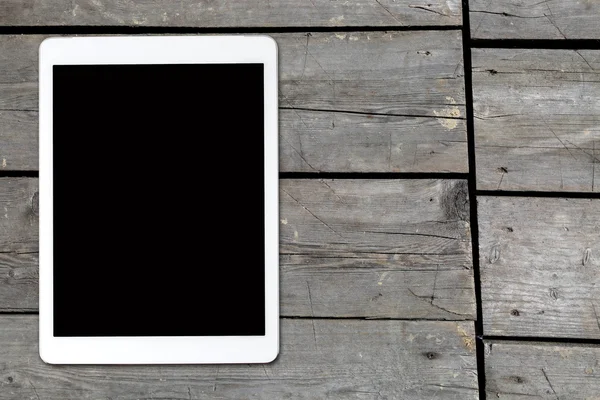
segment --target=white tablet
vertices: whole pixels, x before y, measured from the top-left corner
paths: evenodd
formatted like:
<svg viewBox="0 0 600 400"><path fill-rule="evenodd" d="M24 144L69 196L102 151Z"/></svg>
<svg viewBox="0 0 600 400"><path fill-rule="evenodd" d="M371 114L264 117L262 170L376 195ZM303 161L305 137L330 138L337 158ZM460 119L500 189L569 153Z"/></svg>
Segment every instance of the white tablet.
<svg viewBox="0 0 600 400"><path fill-rule="evenodd" d="M51 38L40 45L40 357L49 364L251 363L270 362L277 356L279 345L278 270L278 195L277 48L273 39L263 36L124 37Z"/></svg>

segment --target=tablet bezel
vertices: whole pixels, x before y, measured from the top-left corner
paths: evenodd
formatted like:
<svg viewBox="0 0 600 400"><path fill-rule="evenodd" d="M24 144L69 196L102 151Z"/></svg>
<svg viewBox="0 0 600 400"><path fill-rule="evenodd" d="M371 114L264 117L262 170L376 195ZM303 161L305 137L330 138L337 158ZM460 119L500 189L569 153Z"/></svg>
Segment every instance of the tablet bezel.
<svg viewBox="0 0 600 400"><path fill-rule="evenodd" d="M94 37L50 38L43 41L39 50L39 68L40 166L39 170L40 201L39 348L41 360L53 364L180 364L211 363L262 363L274 360L279 350L278 217L278 141L277 44L268 36L240 36L188 36ZM53 153L52 145L53 115L53 65L148 64L189 64L219 63L264 63L264 106L265 258L265 336L228 336L58 337L53 336Z"/></svg>

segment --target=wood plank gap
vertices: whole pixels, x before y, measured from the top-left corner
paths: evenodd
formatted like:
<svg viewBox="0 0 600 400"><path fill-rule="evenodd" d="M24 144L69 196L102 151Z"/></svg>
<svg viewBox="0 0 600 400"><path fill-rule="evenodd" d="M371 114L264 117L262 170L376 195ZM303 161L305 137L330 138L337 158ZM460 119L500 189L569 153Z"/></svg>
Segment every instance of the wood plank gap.
<svg viewBox="0 0 600 400"><path fill-rule="evenodd" d="M577 338L559 337L544 337L522 336L509 336L487 335L483 335L482 339L486 341L503 342L521 342L544 343L566 343L570 344L591 345L600 345L600 339Z"/></svg>
<svg viewBox="0 0 600 400"><path fill-rule="evenodd" d="M14 170L3 170L1 171L0 172L0 178L13 177L34 178L40 177L39 176L39 171L35 170L34 171L20 170L12 171Z"/></svg>
<svg viewBox="0 0 600 400"><path fill-rule="evenodd" d="M526 197L549 198L573 198L596 199L600 198L600 192L562 192L540 191L507 191L485 190L477 190L476 193L479 196L509 197Z"/></svg>
<svg viewBox="0 0 600 400"><path fill-rule="evenodd" d="M17 315L37 315L40 313L36 310L26 310L18 309L13 311L11 310L0 310L0 316L3 315L8 315L12 316Z"/></svg>
<svg viewBox="0 0 600 400"><path fill-rule="evenodd" d="M396 173L394 172L281 172L279 175L279 179L449 179L456 180L460 179L464 180L469 178L469 174L465 173L439 173L417 172Z"/></svg>
<svg viewBox="0 0 600 400"><path fill-rule="evenodd" d="M309 32L353 32L357 31L374 32L403 31L451 31L461 30L460 25L421 26L417 25L413 26L386 25L384 26L290 26L268 27L165 27L156 26L152 27L130 26L0 26L0 35L30 34L53 35L97 34L102 35L154 34L237 34L286 33Z"/></svg>
<svg viewBox="0 0 600 400"><path fill-rule="evenodd" d="M473 263L473 274L476 305L475 337L479 395L479 400L486 400L485 355L485 346L483 340L483 317L479 256L479 230L476 191L476 164L473 103L472 64L471 49L472 45L470 25L469 0L462 0L463 15L463 27L462 32L465 94L468 159L469 170L468 175L468 186L470 209L471 232Z"/></svg>
<svg viewBox="0 0 600 400"><path fill-rule="evenodd" d="M418 318L407 318L385 317L344 317L322 316L311 316L281 315L280 318L282 320L286 319L295 320L340 320L363 321L398 321L421 322L439 321L442 322L453 322L472 321L469 315L464 315L465 319L459 319L451 318L453 319L439 318L430 319ZM6 314L12 314L11 312Z"/></svg>
<svg viewBox="0 0 600 400"><path fill-rule="evenodd" d="M575 49L579 50L582 49L591 50L600 49L600 39L571 39L567 40L561 39L472 39L470 42L472 48L508 48L531 49L565 49L563 50Z"/></svg>
<svg viewBox="0 0 600 400"><path fill-rule="evenodd" d="M279 110L285 110L306 111L315 112L338 113L351 114L356 115L379 116L392 116L397 117L420 118L430 118L439 119L439 116L431 115L410 114L388 113L366 112L346 110L326 109L305 108L301 107L279 107ZM463 117L444 116L443 118L446 119L464 120L467 118ZM454 103L451 105L460 106L466 106L463 104ZM457 79L455 78L447 78L450 79Z"/></svg>

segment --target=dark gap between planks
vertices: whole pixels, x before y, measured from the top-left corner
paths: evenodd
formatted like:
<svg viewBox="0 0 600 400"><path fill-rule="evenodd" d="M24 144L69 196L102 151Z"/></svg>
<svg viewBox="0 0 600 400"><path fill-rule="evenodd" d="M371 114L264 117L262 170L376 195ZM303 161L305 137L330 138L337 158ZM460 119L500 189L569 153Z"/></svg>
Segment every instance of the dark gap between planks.
<svg viewBox="0 0 600 400"><path fill-rule="evenodd" d="M298 107L280 106L278 110L286 110L305 111L314 112L337 113L341 113L359 115L393 117L422 118L436 118L435 116L429 115L409 114L387 113L356 111L349 110L329 109L308 108L302 107ZM450 116L448 117L444 116L444 119L465 120L465 117L456 117ZM454 103L452 105L461 106L465 106L464 104Z"/></svg>
<svg viewBox="0 0 600 400"><path fill-rule="evenodd" d="M478 218L476 194L476 164L473 103L472 70L472 64L471 51L472 43L470 31L470 17L468 0L462 0L463 27L462 31L465 98L466 125L467 129L468 163L469 167L468 180L471 236L472 244L471 248L472 254L473 274L476 303L475 337L476 349L477 375L480 400L486 400L485 355L485 349L483 339L483 317L479 257L479 245Z"/></svg>
<svg viewBox="0 0 600 400"><path fill-rule="evenodd" d="M516 39L472 39L470 42L470 48L509 48L532 49L561 49L568 50L570 49L579 50L587 49L591 50L600 49L600 39Z"/></svg>
<svg viewBox="0 0 600 400"><path fill-rule="evenodd" d="M7 171L0 171L0 178L38 178L39 176L39 171L35 170L36 171L17 171L9 170Z"/></svg>
<svg viewBox="0 0 600 400"><path fill-rule="evenodd" d="M479 196L508 197L519 197L550 198L595 199L600 199L600 192L561 192L539 191L506 191L484 190L477 190L476 193Z"/></svg>
<svg viewBox="0 0 600 400"><path fill-rule="evenodd" d="M456 25L442 26L398 26L391 25L387 26L338 26L314 27L306 26L262 27L175 27L149 26L145 27L135 26L0 26L0 35L31 34L70 35L85 35L92 34L109 35L114 34L118 35L133 34L240 34L249 33L253 34L272 33L324 32L357 32L362 31L366 32L409 31L442 31L461 30L460 26Z"/></svg>
<svg viewBox="0 0 600 400"><path fill-rule="evenodd" d="M455 180L464 179L462 180L468 179L469 175L468 173L439 173L417 172L398 173L392 172L282 172L278 175L280 179L337 179L341 180L346 179L370 179L374 180L379 179L450 179Z"/></svg>
<svg viewBox="0 0 600 400"><path fill-rule="evenodd" d="M520 342L551 343L564 344L573 344L596 345L600 345L600 339L571 338L532 337L506 336L488 336L484 335L481 339L488 341L498 341L511 342L515 341Z"/></svg>

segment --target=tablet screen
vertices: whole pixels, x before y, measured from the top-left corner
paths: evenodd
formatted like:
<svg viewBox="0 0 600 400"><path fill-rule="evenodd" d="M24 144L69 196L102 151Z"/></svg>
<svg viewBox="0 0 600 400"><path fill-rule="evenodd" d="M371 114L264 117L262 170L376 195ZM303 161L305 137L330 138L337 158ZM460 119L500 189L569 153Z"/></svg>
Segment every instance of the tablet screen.
<svg viewBox="0 0 600 400"><path fill-rule="evenodd" d="M263 64L172 64L168 65L54 65L53 70L53 153L54 233L53 238L54 336L225 336L265 334L264 182L264 107Z"/></svg>

